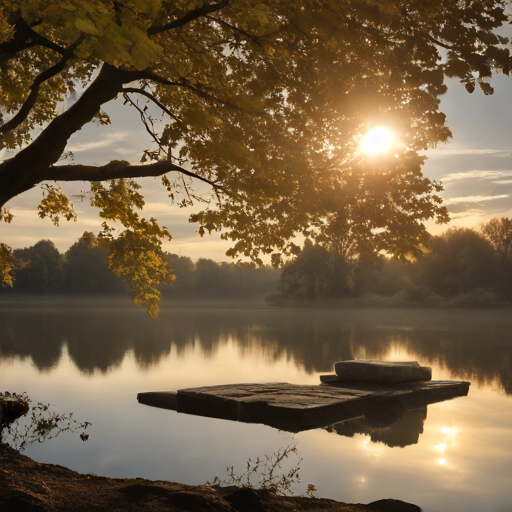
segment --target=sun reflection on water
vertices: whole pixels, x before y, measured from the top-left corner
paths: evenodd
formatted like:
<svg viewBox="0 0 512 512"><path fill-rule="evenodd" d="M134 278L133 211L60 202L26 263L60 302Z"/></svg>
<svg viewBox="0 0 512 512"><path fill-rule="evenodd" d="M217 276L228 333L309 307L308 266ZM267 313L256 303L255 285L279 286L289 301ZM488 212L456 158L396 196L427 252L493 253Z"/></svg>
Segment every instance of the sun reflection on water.
<svg viewBox="0 0 512 512"><path fill-rule="evenodd" d="M445 426L441 428L441 432L446 435L446 441L450 443L453 446L455 442L455 437L459 430L456 426L450 427ZM441 465L445 465L447 461L444 455L446 450L449 446L445 441L434 446L434 448L440 451L442 457L436 461Z"/></svg>

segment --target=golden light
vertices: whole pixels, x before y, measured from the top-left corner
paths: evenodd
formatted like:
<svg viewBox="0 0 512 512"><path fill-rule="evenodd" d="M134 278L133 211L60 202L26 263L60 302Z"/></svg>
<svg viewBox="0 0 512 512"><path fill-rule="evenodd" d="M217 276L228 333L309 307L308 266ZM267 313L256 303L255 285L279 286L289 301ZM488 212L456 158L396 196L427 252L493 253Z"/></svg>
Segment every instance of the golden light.
<svg viewBox="0 0 512 512"><path fill-rule="evenodd" d="M442 465L446 463L446 459L442 458L438 460L438 463Z"/></svg>
<svg viewBox="0 0 512 512"><path fill-rule="evenodd" d="M384 126L377 126L373 128L366 134L361 143L361 149L366 153L374 155L385 153L391 150L395 141L395 135L392 130Z"/></svg>
<svg viewBox="0 0 512 512"><path fill-rule="evenodd" d="M458 431L457 427L451 427L453 428L446 427L444 427L440 430L445 434L447 434L454 435L458 433Z"/></svg>

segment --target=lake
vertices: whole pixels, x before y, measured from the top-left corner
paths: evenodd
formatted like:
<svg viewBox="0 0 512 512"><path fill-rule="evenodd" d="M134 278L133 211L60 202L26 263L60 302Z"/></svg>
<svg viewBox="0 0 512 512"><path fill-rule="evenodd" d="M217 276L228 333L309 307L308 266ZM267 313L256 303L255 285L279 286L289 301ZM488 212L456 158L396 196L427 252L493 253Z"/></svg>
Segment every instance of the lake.
<svg viewBox="0 0 512 512"><path fill-rule="evenodd" d="M283 447L296 445L301 456L299 495L311 483L317 485L317 495L342 501L366 503L383 498L394 498L415 503L428 512L511 512L512 501L512 309L477 310L449 309L279 309L260 303L169 303L162 306L159 318L153 321L143 309L122 300L49 299L11 300L4 296L0 304L0 390L27 392L34 402L52 403L57 412L73 412L77 420L92 422L87 443L81 442L76 432L28 448L24 453L38 461L63 465L80 472L122 478L138 477L198 484L227 476L226 467L233 465L235 471L244 472L247 460L273 454ZM138 392L245 382L281 382L317 384L320 374L332 372L334 361L357 358L405 361L413 360L433 368L433 379L470 380L469 395L406 414L394 431L370 433L354 424L347 428L338 426L291 434L267 426L186 415L138 404L136 397Z"/></svg>

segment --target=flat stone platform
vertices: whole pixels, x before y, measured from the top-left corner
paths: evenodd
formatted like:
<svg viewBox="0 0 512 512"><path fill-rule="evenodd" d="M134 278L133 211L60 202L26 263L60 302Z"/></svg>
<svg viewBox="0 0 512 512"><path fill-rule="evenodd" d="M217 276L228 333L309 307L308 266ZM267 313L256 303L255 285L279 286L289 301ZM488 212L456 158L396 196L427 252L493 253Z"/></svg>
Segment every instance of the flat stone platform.
<svg viewBox="0 0 512 512"><path fill-rule="evenodd" d="M262 423L281 430L295 432L328 426L346 420L368 415L375 416L382 415L389 422L402 416L404 410L424 407L429 404L468 395L470 382L448 381L434 381L404 384L396 386L387 386L368 383L349 383L339 381L336 375L332 376L322 376L323 383L319 385L297 385L285 383L239 384L191 388L174 391L150 392L137 394L139 403L184 413L250 423Z"/></svg>

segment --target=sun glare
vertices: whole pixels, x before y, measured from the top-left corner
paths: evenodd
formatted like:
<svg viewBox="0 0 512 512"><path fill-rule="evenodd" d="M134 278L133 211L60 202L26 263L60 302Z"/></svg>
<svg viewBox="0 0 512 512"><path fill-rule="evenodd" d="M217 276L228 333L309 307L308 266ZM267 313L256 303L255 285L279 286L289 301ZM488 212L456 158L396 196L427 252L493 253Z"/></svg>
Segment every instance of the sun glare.
<svg viewBox="0 0 512 512"><path fill-rule="evenodd" d="M393 131L385 126L378 126L373 128L367 133L362 141L361 146L362 150L366 153L374 155L389 152L393 145L395 138Z"/></svg>

